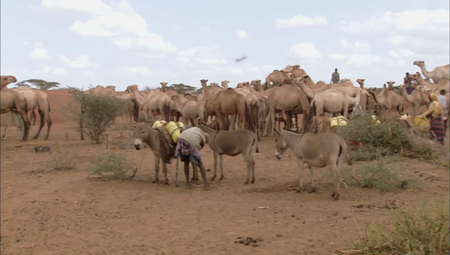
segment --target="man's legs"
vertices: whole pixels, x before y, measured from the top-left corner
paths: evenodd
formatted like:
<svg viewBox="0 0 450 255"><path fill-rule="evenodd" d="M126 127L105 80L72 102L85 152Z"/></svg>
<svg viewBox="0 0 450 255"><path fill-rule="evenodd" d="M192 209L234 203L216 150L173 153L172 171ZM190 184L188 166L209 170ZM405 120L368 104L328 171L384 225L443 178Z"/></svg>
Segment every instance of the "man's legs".
<svg viewBox="0 0 450 255"><path fill-rule="evenodd" d="M204 166L202 162L200 161L199 160L198 166L199 166L203 181L204 181L204 189L207 190L209 189L209 185L206 177L206 171Z"/></svg>
<svg viewBox="0 0 450 255"><path fill-rule="evenodd" d="M190 163L188 159L187 158L184 162L184 168L186 179L186 188L190 189L191 188L189 178L189 163Z"/></svg>

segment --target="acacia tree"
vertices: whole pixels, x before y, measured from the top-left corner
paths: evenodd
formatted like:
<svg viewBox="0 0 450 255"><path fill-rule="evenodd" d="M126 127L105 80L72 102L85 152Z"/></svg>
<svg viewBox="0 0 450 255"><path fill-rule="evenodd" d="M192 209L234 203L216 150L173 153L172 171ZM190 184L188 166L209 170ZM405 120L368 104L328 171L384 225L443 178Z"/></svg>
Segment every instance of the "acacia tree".
<svg viewBox="0 0 450 255"><path fill-rule="evenodd" d="M31 88L32 86L38 89L43 90L47 90L54 87L59 87L61 84L59 82L40 80L42 79L28 79L30 80L25 80L17 83L16 85L19 87L24 87Z"/></svg>

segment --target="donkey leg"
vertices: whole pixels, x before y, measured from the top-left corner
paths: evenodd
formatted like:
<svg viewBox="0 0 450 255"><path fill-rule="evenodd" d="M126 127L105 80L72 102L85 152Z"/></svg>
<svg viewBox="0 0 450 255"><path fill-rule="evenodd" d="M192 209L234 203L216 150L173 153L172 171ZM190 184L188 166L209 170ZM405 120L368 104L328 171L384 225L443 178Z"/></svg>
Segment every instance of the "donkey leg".
<svg viewBox="0 0 450 255"><path fill-rule="evenodd" d="M312 188L310 192L311 193L315 192L318 189L316 189L313 177L313 170L311 166L309 165L308 165L310 176L310 177Z"/></svg>
<svg viewBox="0 0 450 255"><path fill-rule="evenodd" d="M255 168L254 152L253 147L255 146L251 146L249 152L249 157L251 161L252 178L251 184L255 183L255 171L254 166Z"/></svg>
<svg viewBox="0 0 450 255"><path fill-rule="evenodd" d="M223 155L219 155L220 161L221 176L219 180L223 180L224 176L223 165Z"/></svg>
<svg viewBox="0 0 450 255"><path fill-rule="evenodd" d="M247 178L245 182L244 181L244 185L248 184L250 183L250 179L252 171L252 160L249 155L248 153L244 153L242 154L247 165ZM254 180L251 182L254 183Z"/></svg>
<svg viewBox="0 0 450 255"><path fill-rule="evenodd" d="M212 178L211 177L211 181L214 181L217 176L217 171L218 157L219 157L218 153L214 152L213 151L214 161L214 174Z"/></svg>
<svg viewBox="0 0 450 255"><path fill-rule="evenodd" d="M300 193L303 191L303 185L302 181L303 171L303 159L297 159L299 174L299 183L298 181L299 186L297 192Z"/></svg>
<svg viewBox="0 0 450 255"><path fill-rule="evenodd" d="M159 181L159 166L160 158L156 156L154 156L155 172L155 177L153 181L151 182L156 183Z"/></svg>
<svg viewBox="0 0 450 255"><path fill-rule="evenodd" d="M164 184L167 185L169 185L168 173L167 168L167 163L166 165L163 161L162 163L164 176L165 176L165 180Z"/></svg>
<svg viewBox="0 0 450 255"><path fill-rule="evenodd" d="M340 195L339 191L341 182L341 175L335 163L334 163L330 165L330 167L335 174L335 177L334 190L331 196L332 196L334 200L336 200L338 199Z"/></svg>

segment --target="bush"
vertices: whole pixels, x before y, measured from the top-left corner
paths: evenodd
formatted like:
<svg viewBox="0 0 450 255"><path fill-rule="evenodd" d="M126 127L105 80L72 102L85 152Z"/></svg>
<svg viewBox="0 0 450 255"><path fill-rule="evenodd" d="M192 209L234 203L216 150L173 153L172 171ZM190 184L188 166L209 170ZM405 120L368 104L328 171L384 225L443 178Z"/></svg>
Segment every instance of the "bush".
<svg viewBox="0 0 450 255"><path fill-rule="evenodd" d="M394 211L391 224L381 224L380 222L367 226L364 236L350 245L354 249L352 254L408 254L412 255L419 254L429 255L436 254L449 254L449 221L448 204L442 205L438 207L433 211L426 204L417 211L410 211L404 208Z"/></svg>
<svg viewBox="0 0 450 255"><path fill-rule="evenodd" d="M431 160L436 158L439 150L439 146L435 146L427 141L422 139L420 143L415 137L406 133L398 118L379 118L380 123L372 119L372 112L367 112L349 121L347 125L338 127L336 132L342 136L352 151L349 156L356 160L372 160L381 156L398 155L403 155L422 159Z"/></svg>
<svg viewBox="0 0 450 255"><path fill-rule="evenodd" d="M416 185L418 180L407 178L403 173L401 163L392 158L388 158L380 157L377 161L369 163L362 163L362 165L358 167L343 167L341 172L343 181L350 187L375 189L376 190L389 192L399 188L404 189L413 188L412 186Z"/></svg>
<svg viewBox="0 0 450 255"><path fill-rule="evenodd" d="M47 160L45 164L46 166L52 170L60 171L63 170L72 170L76 168L77 164L77 162L79 158L77 154L70 153L66 151L59 145L58 144L58 149L52 152L52 154Z"/></svg>
<svg viewBox="0 0 450 255"><path fill-rule="evenodd" d="M72 88L71 92L76 105L68 104L65 108L65 114L74 121L80 124L81 139L83 139L84 129L85 127L87 129L87 133L93 141L95 141L98 145L101 141L100 138L114 122L115 118L122 116L127 113L127 106L126 101L116 97L108 95L94 94L91 92L85 92Z"/></svg>
<svg viewBox="0 0 450 255"><path fill-rule="evenodd" d="M99 175L105 177L109 179L122 180L131 178L135 174L135 170L131 164L127 162L126 158L120 154L108 152L96 160L93 165L92 165L86 169L89 175Z"/></svg>

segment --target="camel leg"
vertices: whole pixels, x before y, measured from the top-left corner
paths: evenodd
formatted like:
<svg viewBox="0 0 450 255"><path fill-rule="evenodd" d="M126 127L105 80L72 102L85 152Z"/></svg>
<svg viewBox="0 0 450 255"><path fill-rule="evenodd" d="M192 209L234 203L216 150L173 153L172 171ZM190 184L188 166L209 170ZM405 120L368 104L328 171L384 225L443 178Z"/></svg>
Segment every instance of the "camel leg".
<svg viewBox="0 0 450 255"><path fill-rule="evenodd" d="M273 136L273 130L276 127L274 121L275 123L274 117L274 113L275 109L273 108L271 108L270 111L269 116L269 120L272 124L272 127L274 128L271 128L270 136Z"/></svg>
<svg viewBox="0 0 450 255"><path fill-rule="evenodd" d="M214 160L214 174L212 178L211 177L211 181L214 181L217 176L217 167L219 155L217 152L213 152Z"/></svg>
<svg viewBox="0 0 450 255"><path fill-rule="evenodd" d="M188 189L192 188L191 187L189 180L189 162L190 164L189 160L188 160L184 162L184 168L186 179L186 188Z"/></svg>
<svg viewBox="0 0 450 255"><path fill-rule="evenodd" d="M218 120L219 124L218 122L219 126L219 130L224 130L224 121L223 117L224 117L220 111L217 111L216 114L216 120Z"/></svg>
<svg viewBox="0 0 450 255"><path fill-rule="evenodd" d="M298 184L299 186L297 191L298 193L302 192L303 188L302 180L303 172L303 159L299 159L297 158L298 167L299 173L299 180Z"/></svg>
<svg viewBox="0 0 450 255"><path fill-rule="evenodd" d="M265 127L263 132L263 136L267 136L267 132L269 127L270 122L271 124L270 119L270 110L269 108L269 113L267 115L265 119Z"/></svg>
<svg viewBox="0 0 450 255"><path fill-rule="evenodd" d="M4 131L1 138L3 139L7 139L6 135L7 133L7 127L9 126L5 126L4 129Z"/></svg>
<svg viewBox="0 0 450 255"><path fill-rule="evenodd" d="M31 139L36 139L38 138L40 133L42 129L45 124L44 115L43 111L39 110L40 122L39 128L37 134Z"/></svg>
<svg viewBox="0 0 450 255"><path fill-rule="evenodd" d="M153 181L151 182L156 183L159 181L159 166L160 158L158 156L154 155L155 172L155 177Z"/></svg>

